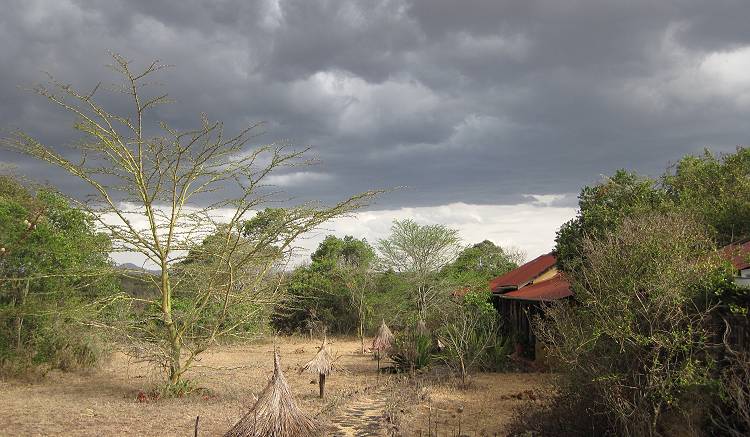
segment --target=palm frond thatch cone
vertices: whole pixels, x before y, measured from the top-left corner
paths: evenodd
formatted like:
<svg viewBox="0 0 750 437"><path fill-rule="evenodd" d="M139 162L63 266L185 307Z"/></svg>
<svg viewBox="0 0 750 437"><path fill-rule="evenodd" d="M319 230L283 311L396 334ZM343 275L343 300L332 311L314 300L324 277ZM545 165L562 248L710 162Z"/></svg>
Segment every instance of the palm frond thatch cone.
<svg viewBox="0 0 750 437"><path fill-rule="evenodd" d="M281 370L278 351L274 350L274 372L271 379L253 406L244 417L239 420L224 436L229 437L299 437L318 436L322 434L323 428L319 423L304 413L296 404L287 382Z"/></svg>
<svg viewBox="0 0 750 437"><path fill-rule="evenodd" d="M300 373L306 371L318 375L319 379L319 393L320 399L324 397L325 384L326 380L326 376L333 372L335 359L328 346L326 337L314 358L308 362L300 369Z"/></svg>
<svg viewBox="0 0 750 437"><path fill-rule="evenodd" d="M376 357L378 362L378 375L380 372L380 365L381 353L390 349L394 340L394 336L391 331L388 327L383 320L379 328L376 336L373 341L372 348L375 352Z"/></svg>

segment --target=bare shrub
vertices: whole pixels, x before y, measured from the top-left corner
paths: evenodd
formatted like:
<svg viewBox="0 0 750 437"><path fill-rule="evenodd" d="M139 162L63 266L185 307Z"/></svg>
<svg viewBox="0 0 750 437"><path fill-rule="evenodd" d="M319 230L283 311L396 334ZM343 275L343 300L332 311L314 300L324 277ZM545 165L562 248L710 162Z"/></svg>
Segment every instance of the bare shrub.
<svg viewBox="0 0 750 437"><path fill-rule="evenodd" d="M750 434L750 352L734 352L730 355L729 364L724 370L722 376L722 387L723 403L719 405L713 418L714 426L724 434L733 437L746 436Z"/></svg>

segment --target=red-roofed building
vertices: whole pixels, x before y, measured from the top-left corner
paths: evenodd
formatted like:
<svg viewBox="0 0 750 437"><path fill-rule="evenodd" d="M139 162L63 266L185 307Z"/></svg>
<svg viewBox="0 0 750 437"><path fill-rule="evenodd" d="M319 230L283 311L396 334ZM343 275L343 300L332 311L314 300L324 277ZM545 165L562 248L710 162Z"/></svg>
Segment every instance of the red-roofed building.
<svg viewBox="0 0 750 437"><path fill-rule="evenodd" d="M557 273L551 278L546 280L533 283L520 289L501 294L500 297L504 299L509 299L543 302L548 302L572 296L569 282L565 279L562 273Z"/></svg>
<svg viewBox="0 0 750 437"><path fill-rule="evenodd" d="M726 310L720 307L714 314L714 341L719 344L724 343L731 346L734 350L750 351L750 319L744 314ZM720 253L726 260L730 261L735 270L735 276L734 281L738 286L750 288L750 239L747 239L728 245L721 249ZM750 303L746 298L745 303L735 302L741 306L750 309Z"/></svg>
<svg viewBox="0 0 750 437"><path fill-rule="evenodd" d="M573 292L565 275L557 270L555 253L547 253L509 272L490 281L490 286L493 296L493 303L503 317L507 334L513 336L516 343L522 347L524 356L533 359L544 359L530 322L537 315L543 315L545 305L551 302L573 296ZM736 275L735 281L738 285L750 287L750 238L727 246L721 249L722 256L733 264ZM733 327L729 341L733 344L745 346L748 342L749 330L746 316L742 316L732 323ZM722 330L718 337L721 342L724 336Z"/></svg>
<svg viewBox="0 0 750 437"><path fill-rule="evenodd" d="M531 326L531 321L534 316L543 314L544 304L560 299L568 298L573 295L570 285L563 274L557 270L555 253L549 253L540 256L516 269L509 272L490 281L490 288L493 294L493 303L505 320L506 333L513 336L526 357L533 359L537 357L537 341Z"/></svg>
<svg viewBox="0 0 750 437"><path fill-rule="evenodd" d="M750 287L750 238L736 243L725 246L721 251L722 255L731 262L736 271L737 276L734 281L739 285Z"/></svg>
<svg viewBox="0 0 750 437"><path fill-rule="evenodd" d="M500 293L510 290L516 290L525 286L538 279L549 278L548 272L555 271L556 257L551 253L540 256L529 262L490 281L490 290L494 293Z"/></svg>

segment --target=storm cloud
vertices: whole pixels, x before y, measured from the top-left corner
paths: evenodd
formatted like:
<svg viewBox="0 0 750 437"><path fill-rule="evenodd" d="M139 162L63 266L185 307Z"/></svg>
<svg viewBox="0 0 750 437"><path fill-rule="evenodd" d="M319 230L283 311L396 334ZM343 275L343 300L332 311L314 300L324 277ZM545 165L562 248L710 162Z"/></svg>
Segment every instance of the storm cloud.
<svg viewBox="0 0 750 437"><path fill-rule="evenodd" d="M654 175L686 153L697 153L707 146L718 153L748 142L750 111L750 3L743 1L600 1L504 1L392 0L343 2L308 0L144 1L5 0L0 20L0 119L4 128L20 128L51 143L68 142L70 123L45 102L20 88L45 79L40 71L48 71L64 81L85 87L114 78L105 67L108 49L142 64L157 58L176 67L159 77L177 104L160 109L159 116L179 127L191 127L202 111L235 130L256 121L267 121L261 141L287 140L299 146L311 145L321 164L302 173L277 175L275 182L297 198L332 201L369 188L407 186L405 190L383 197L374 208L434 207L458 203L468 205L530 205L534 196L551 196L570 207L580 187L623 167ZM2 150L0 161L18 164L19 171L43 179L50 171ZM65 181L65 189L76 190L74 183Z"/></svg>

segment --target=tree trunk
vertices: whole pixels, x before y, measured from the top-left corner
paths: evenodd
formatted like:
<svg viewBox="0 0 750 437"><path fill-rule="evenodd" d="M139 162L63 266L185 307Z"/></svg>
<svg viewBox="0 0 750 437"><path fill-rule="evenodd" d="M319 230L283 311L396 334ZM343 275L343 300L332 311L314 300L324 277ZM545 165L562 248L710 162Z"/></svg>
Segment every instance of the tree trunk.
<svg viewBox="0 0 750 437"><path fill-rule="evenodd" d="M181 352L179 343L171 343L171 350L169 368L169 385L175 385L180 382L180 380L182 373L180 358L180 352Z"/></svg>
<svg viewBox="0 0 750 437"><path fill-rule="evenodd" d="M361 348L361 354L365 354L364 330L364 322L363 318L360 312L360 320L359 325L358 334L360 338Z"/></svg>
<svg viewBox="0 0 750 437"><path fill-rule="evenodd" d="M15 340L17 350L20 350L22 346L22 331L24 319L22 311L25 303L26 298L29 292L30 284L30 280L27 278L25 288L18 290L17 296L15 301L16 313L15 321L14 321L16 341Z"/></svg>
<svg viewBox="0 0 750 437"><path fill-rule="evenodd" d="M169 280L167 263L163 262L161 267L162 269L161 277L162 303L162 314L167 332L167 336L169 343L169 384L172 385L179 383L183 370L181 367L181 342L176 327L172 318L171 291L171 284Z"/></svg>
<svg viewBox="0 0 750 437"><path fill-rule="evenodd" d="M420 320L427 320L427 291L424 286L418 286L418 309Z"/></svg>
<svg viewBox="0 0 750 437"><path fill-rule="evenodd" d="M463 357L461 357L460 360L461 372L461 376L462 384L463 388L466 388L466 369Z"/></svg>
<svg viewBox="0 0 750 437"><path fill-rule="evenodd" d="M325 374L319 374L319 397L322 398L324 397L325 386L326 376Z"/></svg>

